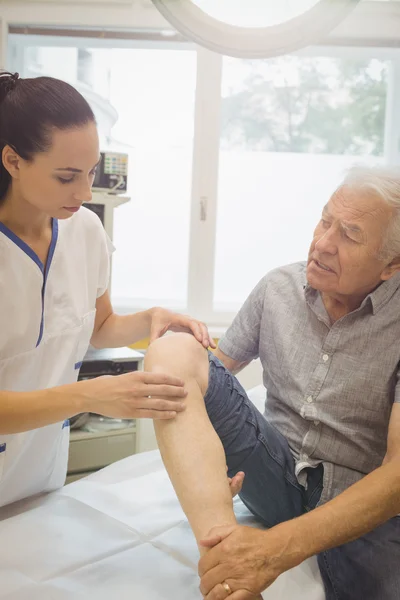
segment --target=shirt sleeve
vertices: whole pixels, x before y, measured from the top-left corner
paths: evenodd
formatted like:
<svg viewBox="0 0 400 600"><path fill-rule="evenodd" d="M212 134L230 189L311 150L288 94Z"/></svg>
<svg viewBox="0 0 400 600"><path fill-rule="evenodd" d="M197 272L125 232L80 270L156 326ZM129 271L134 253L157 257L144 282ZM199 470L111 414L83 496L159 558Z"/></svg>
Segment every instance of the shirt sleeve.
<svg viewBox="0 0 400 600"><path fill-rule="evenodd" d="M101 297L107 290L109 286L110 274L110 265L112 253L116 250L105 230L103 228L102 233L102 237L100 245L99 270L97 292L96 298Z"/></svg>
<svg viewBox="0 0 400 600"><path fill-rule="evenodd" d="M400 403L400 365L397 370L396 379L395 391L394 396L394 403Z"/></svg>
<svg viewBox="0 0 400 600"><path fill-rule="evenodd" d="M253 290L241 308L225 334L219 342L219 347L224 354L237 361L247 361L255 359L259 357L259 347L261 323L267 280L265 276Z"/></svg>

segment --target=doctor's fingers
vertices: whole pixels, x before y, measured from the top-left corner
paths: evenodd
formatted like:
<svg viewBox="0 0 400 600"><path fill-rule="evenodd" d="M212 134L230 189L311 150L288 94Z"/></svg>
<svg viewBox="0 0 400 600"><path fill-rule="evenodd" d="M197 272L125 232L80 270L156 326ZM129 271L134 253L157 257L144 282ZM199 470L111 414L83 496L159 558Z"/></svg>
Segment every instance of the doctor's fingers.
<svg viewBox="0 0 400 600"><path fill-rule="evenodd" d="M154 410L160 412L166 411L181 412L185 410L186 406L184 402L180 399L174 400L170 398L164 398L157 396L148 398L150 397L135 398L132 402L132 407L136 410Z"/></svg>
<svg viewBox="0 0 400 600"><path fill-rule="evenodd" d="M167 398L172 399L181 400L187 396L187 391L182 387L166 385L142 384L136 384L131 387L131 393L133 397L141 397L139 398L148 397Z"/></svg>
<svg viewBox="0 0 400 600"><path fill-rule="evenodd" d="M184 382L181 378L164 373L143 371L136 371L119 376L134 384L141 383L145 384L162 385L162 384L171 386L184 387Z"/></svg>

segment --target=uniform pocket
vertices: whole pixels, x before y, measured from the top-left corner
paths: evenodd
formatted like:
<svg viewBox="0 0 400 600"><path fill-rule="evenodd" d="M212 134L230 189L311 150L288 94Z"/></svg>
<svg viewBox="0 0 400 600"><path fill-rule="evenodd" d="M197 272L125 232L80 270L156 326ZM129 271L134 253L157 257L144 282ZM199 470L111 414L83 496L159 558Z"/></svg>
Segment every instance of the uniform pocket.
<svg viewBox="0 0 400 600"><path fill-rule="evenodd" d="M74 368L79 369L81 365L89 346L91 337L93 333L96 313L96 310L92 310L85 315L82 320L82 324L80 332L78 337Z"/></svg>
<svg viewBox="0 0 400 600"><path fill-rule="evenodd" d="M0 443L0 482L1 482L3 474L5 461L6 453L6 443Z"/></svg>
<svg viewBox="0 0 400 600"><path fill-rule="evenodd" d="M52 491L61 488L65 484L67 470L69 449L69 441L70 435L69 426L69 422L66 421L62 424L57 424L60 429L58 436L57 442L55 447L54 466L51 476L46 484L45 491Z"/></svg>

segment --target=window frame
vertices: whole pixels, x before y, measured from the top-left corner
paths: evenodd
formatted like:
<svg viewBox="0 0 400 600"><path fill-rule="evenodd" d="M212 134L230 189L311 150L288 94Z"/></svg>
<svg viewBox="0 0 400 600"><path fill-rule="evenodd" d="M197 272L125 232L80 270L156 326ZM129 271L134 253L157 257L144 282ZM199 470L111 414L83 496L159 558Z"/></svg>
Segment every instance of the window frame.
<svg viewBox="0 0 400 600"><path fill-rule="evenodd" d="M89 41L91 47L168 48L173 49L196 48L197 56L197 73L194 124L194 133L189 238L190 236L187 305L183 312L188 313L206 322L214 331L229 325L236 313L213 311L213 288L217 230L218 178L218 166L220 146L220 129L221 93L223 57L204 48L195 46L188 42L175 42L169 39L164 41L128 40L108 38L104 39L92 37L88 38L82 37L82 31L78 27L79 37L47 37L39 34L34 38L41 45L53 45L55 39L58 45L71 45L72 41L76 46L87 47ZM376 47L372 44L366 47L365 40L355 39L343 46L343 40L338 39L327 45L316 46L295 53L300 56L350 56L360 58L378 58L392 60L392 66L388 85L386 122L385 127L385 154L387 162L400 164L400 113L394 109L400 105L400 50L392 47ZM123 314L145 309L133 300L129 306L114 305L115 310ZM7 36L9 57L15 50L16 37ZM20 33L18 40L22 46L24 41L28 43L28 37ZM9 63L6 67L11 68L18 65ZM397 8L400 15L400 2ZM29 46L33 38L29 37Z"/></svg>

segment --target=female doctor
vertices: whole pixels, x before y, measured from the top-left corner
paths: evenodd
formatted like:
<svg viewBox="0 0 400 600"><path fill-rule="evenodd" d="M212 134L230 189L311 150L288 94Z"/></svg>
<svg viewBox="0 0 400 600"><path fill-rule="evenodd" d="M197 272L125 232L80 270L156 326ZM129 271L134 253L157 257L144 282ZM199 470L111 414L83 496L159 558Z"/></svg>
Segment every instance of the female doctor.
<svg viewBox="0 0 400 600"><path fill-rule="evenodd" d="M63 81L46 77L19 79L18 74L0 73L0 393L0 506L37 493L56 489L64 484L67 466L69 435L67 418L82 412L92 412L111 417L171 419L184 408L185 392L182 381L167 374L138 372L77 382L78 371L90 343L98 348L126 346L149 335L151 340L161 336L168 330L189 331L206 347L215 347L204 324L188 317L157 308L127 316L114 315L107 290L109 275L109 259L112 247L97 216L81 204L91 201L91 188L99 155L99 144L94 114L85 99L72 87Z"/></svg>

